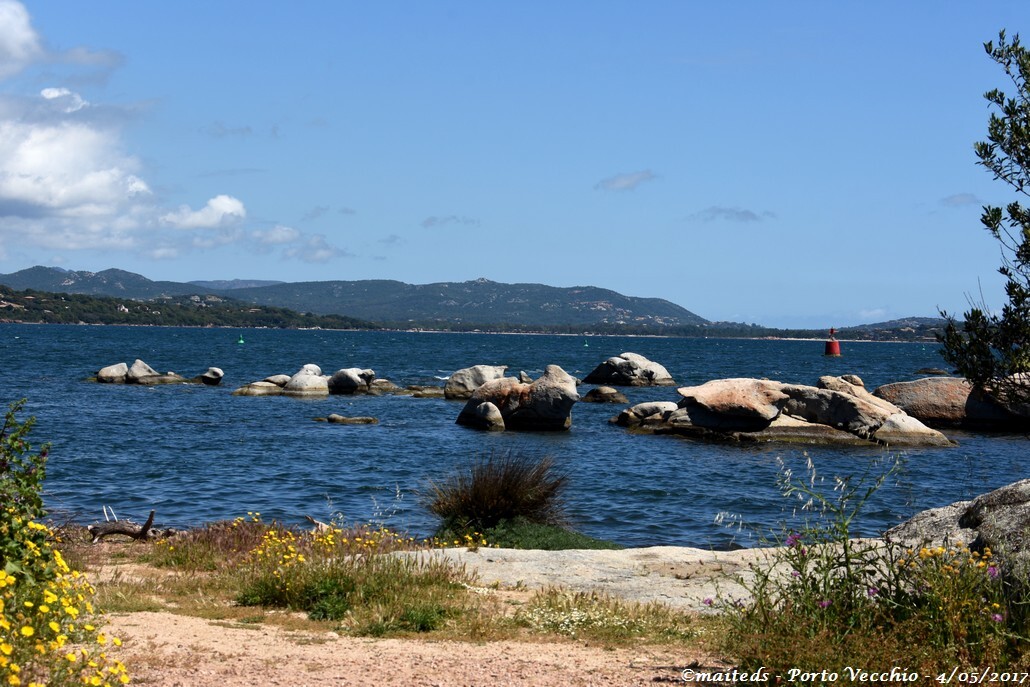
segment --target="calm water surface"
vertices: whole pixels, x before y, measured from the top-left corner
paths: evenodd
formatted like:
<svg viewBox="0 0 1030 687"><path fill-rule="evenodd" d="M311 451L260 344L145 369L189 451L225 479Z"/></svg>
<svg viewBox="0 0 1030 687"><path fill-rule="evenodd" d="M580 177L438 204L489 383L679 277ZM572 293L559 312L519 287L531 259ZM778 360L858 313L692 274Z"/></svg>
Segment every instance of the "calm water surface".
<svg viewBox="0 0 1030 687"><path fill-rule="evenodd" d="M606 423L619 407L577 403L569 433L481 433L453 424L463 403L405 397L333 397L317 400L233 397L230 392L245 383L315 363L328 373L344 367L369 367L399 385L437 383L457 369L475 364L504 364L535 376L552 363L581 378L607 357L631 350L664 364L679 384L690 385L724 377L761 377L813 385L820 375L854 373L868 386L916 378L918 368L942 366L936 345L844 342L842 359L822 357L823 342L406 333L0 325L0 356L5 364L4 401L28 398L28 412L38 417L33 442L52 442L47 485L47 504L85 522L100 518L103 505L113 506L120 517L143 519L152 507L163 526L182 526L259 511L264 518L298 522L307 514L323 520L340 513L350 523L377 519L416 535L428 535L435 525L419 503L418 491L430 479L442 479L475 457L508 450L551 456L570 477L570 514L583 532L633 546L663 544L724 547L732 542L752 546L750 535L716 522L721 512L763 529L790 519L795 505L782 497L776 485L780 462L800 472L810 457L821 477L854 476L877 471L888 455L877 448L749 447L710 445L668 436L637 436ZM906 449L902 472L875 496L858 522L859 534L874 534L924 508L941 506L1026 477L1026 436L953 433L957 448ZM222 387L98 385L85 380L102 366L135 359L191 377L214 365L226 371ZM379 417L376 426L331 426L312 419L333 413ZM631 402L679 399L674 388L628 389Z"/></svg>

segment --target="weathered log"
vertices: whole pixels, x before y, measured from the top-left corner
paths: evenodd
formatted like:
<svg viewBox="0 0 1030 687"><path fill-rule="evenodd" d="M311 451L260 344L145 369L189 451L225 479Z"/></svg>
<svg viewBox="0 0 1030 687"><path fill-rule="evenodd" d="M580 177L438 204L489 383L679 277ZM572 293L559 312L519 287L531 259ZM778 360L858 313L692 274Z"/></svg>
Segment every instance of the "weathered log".
<svg viewBox="0 0 1030 687"><path fill-rule="evenodd" d="M117 534L126 535L137 541L158 536L157 533L151 530L155 516L155 510L151 510L148 519L142 526L131 521L111 521L88 526L87 529L92 537L92 544L98 543L103 537Z"/></svg>

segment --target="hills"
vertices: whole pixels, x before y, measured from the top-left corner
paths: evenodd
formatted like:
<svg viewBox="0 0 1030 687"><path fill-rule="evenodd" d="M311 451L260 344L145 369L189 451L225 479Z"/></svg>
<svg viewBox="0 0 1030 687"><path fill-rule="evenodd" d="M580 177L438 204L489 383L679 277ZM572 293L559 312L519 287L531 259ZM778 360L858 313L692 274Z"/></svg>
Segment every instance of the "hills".
<svg viewBox="0 0 1030 687"><path fill-rule="evenodd" d="M225 296L263 306L279 307L321 315L341 315L400 327L553 327L628 326L656 330L668 327L704 325L709 321L664 299L632 297L595 287L560 288L537 284L503 284L486 280L415 285L389 280L341 281L287 283L205 282L184 283L150 280L140 275L112 268L101 272L78 272L39 266L0 276L0 283L13 289L109 296L139 300L188 295L210 295Z"/></svg>
<svg viewBox="0 0 1030 687"><path fill-rule="evenodd" d="M111 268L97 273L39 266L0 276L0 306L0 319L30 322L83 322L87 323L349 328L417 328L454 331L533 332L761 338L825 338L826 330L776 329L753 324L709 321L664 299L631 297L593 286L564 288L535 284L503 284L484 279L416 285L390 280L338 281L288 283L264 280L234 280L182 282L154 281L134 273ZM933 341L945 324L941 318L915 317L839 329L838 338L856 340Z"/></svg>

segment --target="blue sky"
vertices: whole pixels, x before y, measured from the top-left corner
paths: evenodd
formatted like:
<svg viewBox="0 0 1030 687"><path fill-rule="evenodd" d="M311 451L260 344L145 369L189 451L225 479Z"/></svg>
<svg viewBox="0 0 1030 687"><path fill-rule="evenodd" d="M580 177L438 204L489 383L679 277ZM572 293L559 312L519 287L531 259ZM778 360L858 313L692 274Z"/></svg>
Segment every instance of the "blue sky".
<svg viewBox="0 0 1030 687"><path fill-rule="evenodd" d="M475 279L607 287L629 295L667 298L709 319L787 326L830 327L965 309L971 296L997 308L1003 302L997 245L980 226L981 205L1015 201L1009 189L976 164L971 145L984 137L989 111L981 95L992 87L1012 88L981 47L1004 27L1012 34L1030 26L1027 2L722 2L193 2L0 1L0 273L42 264L80 270L127 269L154 279L395 279L413 283Z"/></svg>

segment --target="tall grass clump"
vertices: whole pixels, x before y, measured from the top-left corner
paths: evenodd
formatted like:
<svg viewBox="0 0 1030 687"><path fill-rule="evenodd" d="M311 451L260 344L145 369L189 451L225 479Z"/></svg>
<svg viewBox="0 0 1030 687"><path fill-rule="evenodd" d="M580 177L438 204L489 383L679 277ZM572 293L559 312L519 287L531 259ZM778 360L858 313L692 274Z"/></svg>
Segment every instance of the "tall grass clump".
<svg viewBox="0 0 1030 687"><path fill-rule="evenodd" d="M45 516L42 495L48 449L47 445L35 452L26 439L35 421L18 422L17 415L25 405L23 400L10 405L0 429L0 684L5 686L34 685L103 685L126 684L129 680L125 665L108 654L111 645L120 645L120 641L103 633L98 627L100 618L92 604L94 590L79 572L71 570L58 550L55 532L42 520Z"/></svg>
<svg viewBox="0 0 1030 687"><path fill-rule="evenodd" d="M893 457L879 475L832 479L832 488L819 478L810 460L805 478L798 478L788 470L781 470L780 485L785 496L799 500L809 519L803 527L782 530L775 538L776 548L769 563L752 566L752 579L745 582L749 600L728 600L727 648L749 669L823 671L857 666L886 671L896 666L925 675L960 669L990 668L1005 669L1030 667L1027 639L1030 632L1024 611L1029 600L1025 586L1006 579L1002 564L989 549L974 551L962 546L911 549L878 540L858 540L851 537L853 521L875 492L899 470L900 463Z"/></svg>
<svg viewBox="0 0 1030 687"><path fill-rule="evenodd" d="M565 512L564 493L568 484L568 475L558 473L551 457L533 459L513 451L508 451L499 455L493 454L474 460L469 469L452 476L444 482L431 482L424 498L428 510L441 520L440 531L461 534L472 531L486 532L505 522L521 520L535 524L562 527L569 525Z"/></svg>

